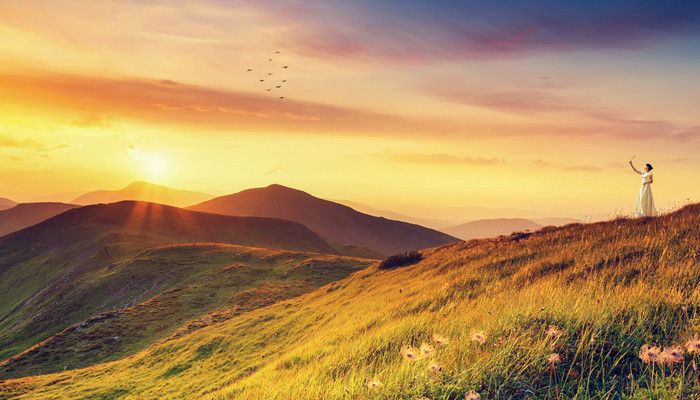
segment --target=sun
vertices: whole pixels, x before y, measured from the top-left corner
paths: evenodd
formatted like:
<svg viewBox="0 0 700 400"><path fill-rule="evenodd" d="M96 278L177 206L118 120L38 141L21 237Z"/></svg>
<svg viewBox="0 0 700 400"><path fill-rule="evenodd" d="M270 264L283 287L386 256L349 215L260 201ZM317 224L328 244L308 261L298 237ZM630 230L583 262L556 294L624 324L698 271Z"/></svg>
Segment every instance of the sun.
<svg viewBox="0 0 700 400"><path fill-rule="evenodd" d="M162 157L158 156L149 156L145 161L146 168L148 173L151 177L161 177L167 174L168 170L168 165L166 161Z"/></svg>

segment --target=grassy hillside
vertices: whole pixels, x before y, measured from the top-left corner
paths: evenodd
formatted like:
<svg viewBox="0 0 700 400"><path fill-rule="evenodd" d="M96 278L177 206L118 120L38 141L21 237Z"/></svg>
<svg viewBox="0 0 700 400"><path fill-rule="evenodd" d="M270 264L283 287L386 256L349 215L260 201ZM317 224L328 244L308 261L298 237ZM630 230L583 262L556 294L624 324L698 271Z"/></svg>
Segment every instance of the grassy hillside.
<svg viewBox="0 0 700 400"><path fill-rule="evenodd" d="M0 360L12 356L93 315L114 309L132 306L157 294L160 287L167 287L168 277L154 276L149 283L155 285L149 292L135 293L141 290L138 283L125 282L118 273L124 261L154 246L182 243L213 242L321 253L337 254L342 250L352 253L357 251L334 247L302 225L294 222L268 218L233 217L194 212L157 204L140 202L122 202L106 205L88 206L70 210L39 224L0 238ZM109 298L102 298L108 292L113 292Z"/></svg>
<svg viewBox="0 0 700 400"><path fill-rule="evenodd" d="M55 305L50 312L64 320L83 320L50 337L27 351L0 363L0 378L24 376L89 366L95 363L119 359L145 348L156 341L173 335L177 336L281 300L298 296L367 266L370 261L327 255L251 248L218 244L185 244L156 247L145 251L127 260L109 266L107 270L77 284L72 290L54 294ZM47 329L55 320L45 319L33 326L34 330ZM22 334L8 336L21 344L28 330L21 330ZM226 307L224 311L210 312Z"/></svg>
<svg viewBox="0 0 700 400"><path fill-rule="evenodd" d="M485 399L691 399L700 397L696 357L700 346L695 340L700 331L700 263L700 204L661 217L572 225L494 239L474 240L423 251L422 262L386 271L371 267L305 295L255 310L154 346L127 359L74 371L1 382L0 391L7 397L42 399L61 397L89 399L188 398L239 399L462 399L473 391ZM666 349L664 356L656 357L654 346Z"/></svg>

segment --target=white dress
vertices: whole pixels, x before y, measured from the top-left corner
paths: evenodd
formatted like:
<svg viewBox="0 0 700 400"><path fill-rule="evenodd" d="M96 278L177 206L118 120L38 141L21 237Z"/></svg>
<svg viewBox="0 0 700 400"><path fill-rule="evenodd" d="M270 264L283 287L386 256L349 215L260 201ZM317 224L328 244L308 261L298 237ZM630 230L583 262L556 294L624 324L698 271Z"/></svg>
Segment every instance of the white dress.
<svg viewBox="0 0 700 400"><path fill-rule="evenodd" d="M652 216L657 216L657 214L650 184L644 184L651 181L652 177L652 172L644 172L641 174L642 178L642 186L636 201L635 212L635 217Z"/></svg>

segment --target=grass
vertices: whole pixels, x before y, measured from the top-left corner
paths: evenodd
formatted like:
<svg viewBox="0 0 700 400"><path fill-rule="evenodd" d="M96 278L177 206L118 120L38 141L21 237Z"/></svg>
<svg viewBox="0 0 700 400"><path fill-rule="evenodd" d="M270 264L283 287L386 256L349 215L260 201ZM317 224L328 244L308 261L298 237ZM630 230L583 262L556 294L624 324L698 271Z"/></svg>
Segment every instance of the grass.
<svg viewBox="0 0 700 400"><path fill-rule="evenodd" d="M696 354L685 353L678 362L646 363L638 357L642 346L682 346L700 330L700 263L700 205L692 205L658 218L628 219L544 229L535 233L464 242L422 251L422 262L393 270L379 270L376 265L298 297L246 312L154 345L126 359L66 372L0 382L0 392L19 398L88 398L117 392L120 399L154 398L263 399L462 399L472 390L486 399L687 399L700 398ZM434 354L412 361L401 354L406 347L417 349L430 344ZM475 332L483 333L484 341L472 340ZM552 363L552 354L558 354L562 361ZM306 264L300 271L316 268Z"/></svg>
<svg viewBox="0 0 700 400"><path fill-rule="evenodd" d="M88 312L109 303L111 311L101 313L69 327L0 365L0 377L10 378L84 367L97 363L123 358L144 349L156 341L179 336L258 308L300 295L369 265L368 261L336 256L250 248L232 245L212 244L192 244L188 245L168 245L150 249L110 268L107 272L92 280L87 280L78 288L66 293L54 310L60 316ZM311 269L310 264L319 266Z"/></svg>

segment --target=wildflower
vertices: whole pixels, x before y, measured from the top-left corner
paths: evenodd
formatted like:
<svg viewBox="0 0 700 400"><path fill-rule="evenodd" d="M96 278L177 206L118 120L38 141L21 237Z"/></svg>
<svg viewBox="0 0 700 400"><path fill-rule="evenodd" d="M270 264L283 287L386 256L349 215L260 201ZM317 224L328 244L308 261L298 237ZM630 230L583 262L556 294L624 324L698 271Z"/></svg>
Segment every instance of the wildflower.
<svg viewBox="0 0 700 400"><path fill-rule="evenodd" d="M376 380L369 381L367 384L368 387L371 388L377 388L383 386L383 384L379 381L375 379Z"/></svg>
<svg viewBox="0 0 700 400"><path fill-rule="evenodd" d="M481 400L481 398L480 394L474 391L470 391L465 394L464 400Z"/></svg>
<svg viewBox="0 0 700 400"><path fill-rule="evenodd" d="M443 371L443 366L437 363L438 362L434 362L430 364L428 368L429 371L435 374L440 373Z"/></svg>
<svg viewBox="0 0 700 400"><path fill-rule="evenodd" d="M547 360L550 364L554 365L562 362L562 359L560 355L556 353L553 353L548 356Z"/></svg>
<svg viewBox="0 0 700 400"><path fill-rule="evenodd" d="M432 337L433 341L440 345L445 345L449 343L449 339L443 336L436 333L434 333Z"/></svg>
<svg viewBox="0 0 700 400"><path fill-rule="evenodd" d="M473 332L471 335L471 340L474 342L478 342L479 344L483 344L487 339L487 335L481 331L477 332Z"/></svg>
<svg viewBox="0 0 700 400"><path fill-rule="evenodd" d="M666 347L662 353L661 352L660 358L661 362L671 365L678 363L683 361L683 349L679 346L673 346L671 347Z"/></svg>
<svg viewBox="0 0 700 400"><path fill-rule="evenodd" d="M410 347L405 347L401 349L401 355L406 359L410 361L417 361L419 357L418 353L413 349Z"/></svg>
<svg viewBox="0 0 700 400"><path fill-rule="evenodd" d="M660 358L661 351L660 351L659 347L651 347L645 344L640 350L638 357L645 363L654 363L659 362Z"/></svg>
<svg viewBox="0 0 700 400"><path fill-rule="evenodd" d="M419 351L421 357L430 357L434 355L435 353L435 349L431 346L427 344L423 343Z"/></svg>
<svg viewBox="0 0 700 400"><path fill-rule="evenodd" d="M547 335L555 338L561 335L561 331L557 326L553 325L549 325L549 327L545 330L545 334Z"/></svg>
<svg viewBox="0 0 700 400"><path fill-rule="evenodd" d="M697 334L687 341L685 346L689 354L700 354L700 339Z"/></svg>

